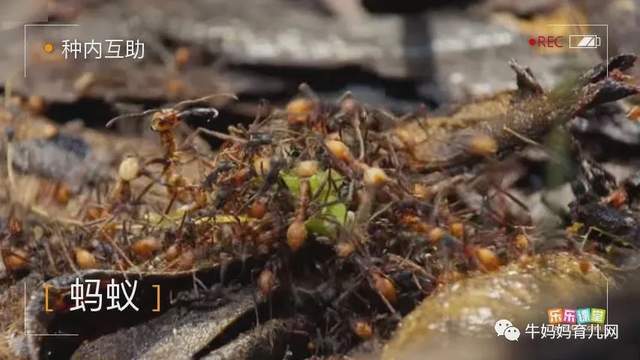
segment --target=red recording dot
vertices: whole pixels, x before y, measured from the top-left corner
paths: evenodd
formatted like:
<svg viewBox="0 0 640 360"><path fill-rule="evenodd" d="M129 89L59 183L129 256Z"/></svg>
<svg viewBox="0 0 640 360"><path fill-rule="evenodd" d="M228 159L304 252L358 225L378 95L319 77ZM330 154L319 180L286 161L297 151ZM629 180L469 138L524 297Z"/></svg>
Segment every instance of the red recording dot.
<svg viewBox="0 0 640 360"><path fill-rule="evenodd" d="M536 44L536 40L534 38L530 38L528 41L528 42L530 46L534 46Z"/></svg>

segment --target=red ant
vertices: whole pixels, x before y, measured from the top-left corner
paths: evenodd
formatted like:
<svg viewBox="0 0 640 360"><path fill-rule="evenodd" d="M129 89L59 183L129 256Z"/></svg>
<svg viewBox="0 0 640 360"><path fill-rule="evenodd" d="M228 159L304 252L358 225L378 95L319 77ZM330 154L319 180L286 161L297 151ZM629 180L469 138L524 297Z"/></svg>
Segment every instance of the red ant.
<svg viewBox="0 0 640 360"><path fill-rule="evenodd" d="M192 209L201 208L206 205L206 196L203 196L203 190L198 186L192 186L188 182L182 175L178 174L175 168L178 160L178 150L175 137L174 130L180 123L193 116L200 117L205 117L209 120L215 118L219 115L219 111L212 107L199 107L189 108L190 106L198 104L217 96L231 96L226 94L222 95L212 95L192 100L183 101L169 108L156 109L151 109L135 114L127 114L116 117L110 120L105 127L111 127L116 121L128 118L142 118L151 115L151 129L159 135L165 152L164 157L162 161L165 165L163 172L163 177L168 191L172 198L171 204L181 194L180 190L186 189L194 202Z"/></svg>

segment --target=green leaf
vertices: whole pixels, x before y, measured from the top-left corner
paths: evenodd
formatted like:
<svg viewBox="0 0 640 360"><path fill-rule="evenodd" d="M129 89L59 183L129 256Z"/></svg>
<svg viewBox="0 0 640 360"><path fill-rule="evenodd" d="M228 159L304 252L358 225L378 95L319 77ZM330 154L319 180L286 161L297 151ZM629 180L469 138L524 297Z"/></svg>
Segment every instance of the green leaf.
<svg viewBox="0 0 640 360"><path fill-rule="evenodd" d="M334 171L325 170L317 173L309 178L309 183L311 192L313 196L325 202L331 201L335 201L337 198L335 190L341 186L343 180L341 175ZM333 187L329 181L329 172L331 175L331 179L335 185Z"/></svg>
<svg viewBox="0 0 640 360"><path fill-rule="evenodd" d="M335 222L342 225L346 222L347 208L345 204L338 201L336 190L342 185L343 179L341 175L334 171L324 170L317 173L308 179L312 198L322 204L333 203L324 207L318 216L310 217L305 223L307 230L316 234L328 236L335 234ZM300 194L300 180L297 176L285 171L281 171L280 176L287 187L297 199ZM329 216L333 221L324 220ZM328 181L330 176L334 186Z"/></svg>
<svg viewBox="0 0 640 360"><path fill-rule="evenodd" d="M280 176L289 190L291 192L297 197L299 196L300 190L300 181L298 177L289 173L284 171L280 171Z"/></svg>
<svg viewBox="0 0 640 360"><path fill-rule="evenodd" d="M342 226L346 222L347 212L347 208L345 204L341 203L336 203L334 204L329 206L325 208L327 213L337 220Z"/></svg>

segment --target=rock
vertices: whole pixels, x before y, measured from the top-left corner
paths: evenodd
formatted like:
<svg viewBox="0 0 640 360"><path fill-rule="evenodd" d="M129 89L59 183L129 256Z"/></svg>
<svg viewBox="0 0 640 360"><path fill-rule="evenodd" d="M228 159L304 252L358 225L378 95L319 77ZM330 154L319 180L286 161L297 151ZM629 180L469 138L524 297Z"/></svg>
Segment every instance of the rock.
<svg viewBox="0 0 640 360"><path fill-rule="evenodd" d="M604 294L607 286L604 274L594 266L585 273L580 269L580 259L565 253L539 255L524 261L513 263L494 273L475 276L444 286L428 298L403 320L391 341L386 345L382 358L386 360L403 359L445 358L468 359L498 359L507 354L509 342L496 336L494 325L498 319L508 319L523 333L527 323L545 323L546 309L552 307L577 307L584 306L586 298Z"/></svg>

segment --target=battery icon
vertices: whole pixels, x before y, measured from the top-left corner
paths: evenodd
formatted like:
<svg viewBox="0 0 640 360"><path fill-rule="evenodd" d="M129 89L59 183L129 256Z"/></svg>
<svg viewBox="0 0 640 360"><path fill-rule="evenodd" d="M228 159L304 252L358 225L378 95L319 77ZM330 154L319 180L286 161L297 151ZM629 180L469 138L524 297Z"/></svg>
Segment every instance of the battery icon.
<svg viewBox="0 0 640 360"><path fill-rule="evenodd" d="M601 40L600 36L596 35L569 35L569 48L578 48L583 49L598 48L601 44Z"/></svg>

